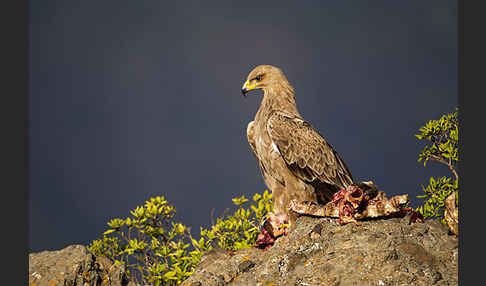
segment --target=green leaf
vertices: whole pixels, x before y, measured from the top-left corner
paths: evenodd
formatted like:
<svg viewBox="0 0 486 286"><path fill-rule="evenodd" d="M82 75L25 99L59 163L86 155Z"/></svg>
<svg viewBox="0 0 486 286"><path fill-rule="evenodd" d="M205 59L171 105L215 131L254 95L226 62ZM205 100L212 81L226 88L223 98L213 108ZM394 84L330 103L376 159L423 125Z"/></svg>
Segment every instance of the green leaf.
<svg viewBox="0 0 486 286"><path fill-rule="evenodd" d="M253 196L253 200L256 202L260 200L262 197L261 195L257 193L258 194L256 194Z"/></svg>
<svg viewBox="0 0 486 286"><path fill-rule="evenodd" d="M104 235L107 235L116 231L115 229L110 229L106 231L102 234Z"/></svg>
<svg viewBox="0 0 486 286"><path fill-rule="evenodd" d="M238 198L233 198L232 200L235 205L239 206L243 204L249 200L247 199L243 196L242 196Z"/></svg>

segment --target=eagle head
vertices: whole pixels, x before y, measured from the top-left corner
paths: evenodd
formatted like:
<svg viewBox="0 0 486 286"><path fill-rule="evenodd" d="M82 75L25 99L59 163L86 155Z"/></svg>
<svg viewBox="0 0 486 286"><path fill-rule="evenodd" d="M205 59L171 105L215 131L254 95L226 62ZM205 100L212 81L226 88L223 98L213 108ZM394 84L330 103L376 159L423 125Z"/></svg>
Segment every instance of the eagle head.
<svg viewBox="0 0 486 286"><path fill-rule="evenodd" d="M259 65L252 70L249 74L241 90L244 97L250 91L256 89L261 89L265 91L283 83L285 83L289 85L287 80L281 69L274 66L268 65Z"/></svg>

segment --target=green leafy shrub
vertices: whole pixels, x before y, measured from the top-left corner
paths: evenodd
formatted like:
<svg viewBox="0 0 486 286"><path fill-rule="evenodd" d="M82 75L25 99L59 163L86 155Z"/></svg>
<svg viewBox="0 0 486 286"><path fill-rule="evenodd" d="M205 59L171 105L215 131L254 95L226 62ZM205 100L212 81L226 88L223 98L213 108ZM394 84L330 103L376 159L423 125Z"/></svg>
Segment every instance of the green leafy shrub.
<svg viewBox="0 0 486 286"><path fill-rule="evenodd" d="M444 115L438 120L431 120L424 126L419 129L420 133L415 135L418 139L428 141L425 147L418 157L419 162L423 161L425 167L428 161L435 161L445 165L449 168L454 177L452 178L444 176L437 178L430 177L428 186L421 186L424 194L416 197L425 199L424 204L416 209L426 218L433 217L441 217L445 224L443 217L444 213L444 201L451 193L456 192L456 207L458 203L458 183L459 177L455 167L459 159L458 154L458 139L459 135L458 114L458 110L456 107L456 112Z"/></svg>
<svg viewBox="0 0 486 286"><path fill-rule="evenodd" d="M121 264L125 266L127 273L131 278L144 285L178 285L192 275L204 252L211 250L215 244L230 251L253 246L259 232L259 226L268 212L273 210L272 195L266 191L261 195L256 193L253 197L254 204L250 204L248 209L241 207L249 201L243 196L233 199L233 203L239 207L233 214L219 219L209 230L201 228L199 241L193 238L188 227L178 222L173 222L176 211L162 196L156 197L146 201L144 206L131 211L131 216L124 219L114 218L108 222L109 229L103 233L102 239L92 241L88 248L94 256L104 256L112 260L116 264Z"/></svg>
<svg viewBox="0 0 486 286"><path fill-rule="evenodd" d="M107 223L111 228L104 232L102 239L93 241L87 248L96 256L105 256L111 259L116 264L124 264L127 270L127 274L137 281L152 285L178 285L192 274L199 261L205 246L204 241L196 241L192 239L189 228L182 224L172 221L176 212L174 207L168 204L164 197L158 196L147 201L143 207L138 207L130 212L132 216L124 219L114 218ZM190 242L195 242L193 246L194 250L189 251Z"/></svg>
<svg viewBox="0 0 486 286"><path fill-rule="evenodd" d="M207 243L216 244L220 247L232 251L238 250L238 249L251 247L255 244L258 235L260 231L260 227L267 213L273 211L272 195L266 190L262 195L256 193L253 197L253 203L249 205L249 208L243 208L243 205L247 203L249 200L243 196L233 199L233 203L239 207L233 214L222 218L218 218L216 224L207 230L201 228L201 235Z"/></svg>

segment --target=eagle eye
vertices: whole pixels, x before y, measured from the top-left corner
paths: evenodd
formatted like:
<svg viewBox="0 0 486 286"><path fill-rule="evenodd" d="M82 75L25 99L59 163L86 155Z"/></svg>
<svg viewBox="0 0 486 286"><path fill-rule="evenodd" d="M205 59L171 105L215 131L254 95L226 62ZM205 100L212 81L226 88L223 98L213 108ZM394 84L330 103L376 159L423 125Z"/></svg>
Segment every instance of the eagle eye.
<svg viewBox="0 0 486 286"><path fill-rule="evenodd" d="M263 79L263 74L259 74L261 75L257 75L255 78L255 80L260 81Z"/></svg>

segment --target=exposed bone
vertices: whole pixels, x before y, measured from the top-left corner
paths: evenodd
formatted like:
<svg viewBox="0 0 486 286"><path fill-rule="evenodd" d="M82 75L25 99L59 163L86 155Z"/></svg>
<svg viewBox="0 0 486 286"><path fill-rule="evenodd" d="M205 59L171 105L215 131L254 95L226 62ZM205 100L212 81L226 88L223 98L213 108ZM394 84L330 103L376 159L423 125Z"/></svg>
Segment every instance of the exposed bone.
<svg viewBox="0 0 486 286"><path fill-rule="evenodd" d="M276 214L269 212L261 230L257 237L257 240L255 244L256 247L264 249L267 249L272 246L278 237L284 235L288 235L289 223L289 214L282 212Z"/></svg>
<svg viewBox="0 0 486 286"><path fill-rule="evenodd" d="M284 234L288 234L288 230L289 218L288 214L283 212L275 214L271 212L269 212L263 226L269 233L272 236L276 238Z"/></svg>
<svg viewBox="0 0 486 286"><path fill-rule="evenodd" d="M323 217L329 217L340 218L337 222L340 225L352 222L358 224L357 220L367 218L383 217L396 215L402 217L410 213L410 223L415 222L424 222L423 217L412 209L403 207L408 201L408 195L399 195L387 198L385 192L377 190L375 184L371 181L366 182L360 182L349 186L334 194L332 200L325 205L321 205L314 202L299 202L295 200L291 201L289 206L291 210L298 214L304 214ZM263 249L267 249L272 246L277 238L283 234L287 235L289 228L289 215L286 213L268 213L267 218L257 239L255 246Z"/></svg>
<svg viewBox="0 0 486 286"><path fill-rule="evenodd" d="M394 196L388 199L384 191L378 191L375 196L371 198L364 194L363 190L359 186L364 184L372 190L377 190L373 182L369 181L354 185L335 193L333 199L325 205L319 205L315 203L290 201L290 209L297 213L325 217L332 217L339 218L338 223L343 224L354 222L359 219L380 217L389 216L396 214L401 214L405 211L414 212L410 209L405 209L401 207L408 201L408 194ZM419 220L421 218L415 218L414 221Z"/></svg>

